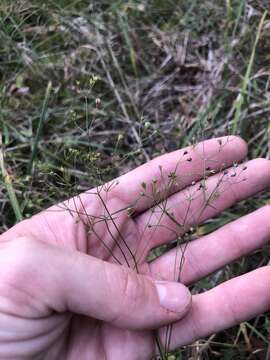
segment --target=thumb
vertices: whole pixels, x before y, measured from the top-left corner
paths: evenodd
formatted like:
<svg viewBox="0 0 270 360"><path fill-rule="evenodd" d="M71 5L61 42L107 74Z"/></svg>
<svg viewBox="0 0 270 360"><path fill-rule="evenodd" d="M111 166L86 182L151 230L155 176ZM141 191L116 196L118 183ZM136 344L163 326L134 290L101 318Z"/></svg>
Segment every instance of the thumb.
<svg viewBox="0 0 270 360"><path fill-rule="evenodd" d="M61 248L39 241L23 238L15 239L14 251L12 257L13 264L9 267L13 273L14 280L26 293L30 293L34 299L38 299L43 304L58 312L68 311L105 321L117 326L129 329L153 329L174 322L182 318L189 310L191 303L191 295L186 287L181 284L172 282L156 281L149 277L140 275L125 267L109 263L77 251L73 251Z"/></svg>

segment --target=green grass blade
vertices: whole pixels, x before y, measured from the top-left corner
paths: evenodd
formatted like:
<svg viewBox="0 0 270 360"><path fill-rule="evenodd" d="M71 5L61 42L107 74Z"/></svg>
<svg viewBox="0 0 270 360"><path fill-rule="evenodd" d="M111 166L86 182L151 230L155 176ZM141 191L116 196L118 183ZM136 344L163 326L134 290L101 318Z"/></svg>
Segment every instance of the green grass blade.
<svg viewBox="0 0 270 360"><path fill-rule="evenodd" d="M46 119L48 106L48 103L50 96L52 88L52 84L50 80L49 82L46 91L44 100L43 102L41 114L39 120L36 136L35 136L33 148L30 160L28 166L28 174L31 174L33 166L33 164L37 154L38 146L42 131L44 123Z"/></svg>
<svg viewBox="0 0 270 360"><path fill-rule="evenodd" d="M258 338L259 338L269 346L270 346L270 341L253 326L249 323L248 322L244 322L245 325L250 329L252 329L250 330L258 336Z"/></svg>
<svg viewBox="0 0 270 360"><path fill-rule="evenodd" d="M232 134L236 134L238 129L239 124L243 105L245 100L249 83L254 62L256 51L257 45L259 41L264 23L267 15L267 12L265 12L262 17L260 21L254 44L245 75L240 91L234 105L234 114L232 130Z"/></svg>
<svg viewBox="0 0 270 360"><path fill-rule="evenodd" d="M0 146L1 144L0 153L0 167L3 179L4 184L8 194L9 200L15 215L17 221L22 221L23 217L19 204L14 188L12 182L12 180L6 169L4 161L4 155L2 145L2 138L0 135Z"/></svg>

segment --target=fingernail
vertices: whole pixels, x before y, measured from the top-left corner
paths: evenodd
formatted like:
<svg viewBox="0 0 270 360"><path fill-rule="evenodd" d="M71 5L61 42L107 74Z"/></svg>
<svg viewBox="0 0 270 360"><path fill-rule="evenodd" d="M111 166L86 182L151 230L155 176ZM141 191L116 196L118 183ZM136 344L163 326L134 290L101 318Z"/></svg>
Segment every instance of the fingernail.
<svg viewBox="0 0 270 360"><path fill-rule="evenodd" d="M184 285L175 282L157 281L155 284L161 306L165 308L170 311L180 313L185 313L191 302L191 295L188 289Z"/></svg>

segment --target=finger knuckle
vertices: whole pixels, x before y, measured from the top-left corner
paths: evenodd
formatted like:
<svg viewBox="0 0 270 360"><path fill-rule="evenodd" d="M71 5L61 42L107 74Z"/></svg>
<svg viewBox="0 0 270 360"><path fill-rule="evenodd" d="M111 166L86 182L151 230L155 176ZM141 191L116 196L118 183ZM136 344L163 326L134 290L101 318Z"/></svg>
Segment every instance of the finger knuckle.
<svg viewBox="0 0 270 360"><path fill-rule="evenodd" d="M111 322L119 324L123 324L129 319L136 316L137 309L142 307L143 301L145 297L145 285L143 280L141 277L131 270L123 267L117 275L117 279L113 279L114 283L114 287L116 280L118 285L117 288L117 294L115 294L115 289L112 290L117 301L121 306L114 307L112 311L113 314ZM109 282L111 283L112 278Z"/></svg>
<svg viewBox="0 0 270 360"><path fill-rule="evenodd" d="M142 302L143 297L144 293L143 288L144 290L143 283L138 275L132 271L125 271L127 270L123 271L123 278L121 290L121 296L126 305L130 307L133 307L137 305Z"/></svg>

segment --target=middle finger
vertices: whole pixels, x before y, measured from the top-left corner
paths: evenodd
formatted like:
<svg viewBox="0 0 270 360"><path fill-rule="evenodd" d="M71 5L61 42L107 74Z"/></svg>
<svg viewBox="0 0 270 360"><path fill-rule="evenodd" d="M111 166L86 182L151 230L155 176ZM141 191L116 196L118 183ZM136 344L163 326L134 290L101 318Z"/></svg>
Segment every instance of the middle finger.
<svg viewBox="0 0 270 360"><path fill-rule="evenodd" d="M174 240L182 235L192 226L197 225L210 218L214 217L227 208L238 202L259 192L269 186L270 182L270 161L263 159L256 159L248 162L245 166L233 167L222 173L217 174L210 177L203 183L197 183L169 197L168 200L157 205L136 218L137 224L142 246L142 250L145 254L151 249Z"/></svg>

